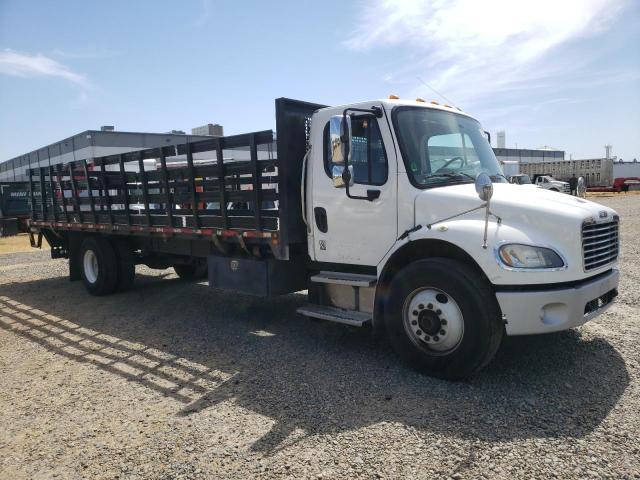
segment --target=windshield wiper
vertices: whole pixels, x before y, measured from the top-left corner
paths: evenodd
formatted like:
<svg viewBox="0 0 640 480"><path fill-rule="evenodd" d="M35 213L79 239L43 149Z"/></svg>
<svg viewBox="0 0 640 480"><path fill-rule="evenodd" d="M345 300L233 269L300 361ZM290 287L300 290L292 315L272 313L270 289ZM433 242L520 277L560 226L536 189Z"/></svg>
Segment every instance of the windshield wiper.
<svg viewBox="0 0 640 480"><path fill-rule="evenodd" d="M433 178L445 178L452 179L459 178L463 176L475 181L474 177L466 173L462 172L444 172L440 173L435 173L428 175L424 176L424 181Z"/></svg>

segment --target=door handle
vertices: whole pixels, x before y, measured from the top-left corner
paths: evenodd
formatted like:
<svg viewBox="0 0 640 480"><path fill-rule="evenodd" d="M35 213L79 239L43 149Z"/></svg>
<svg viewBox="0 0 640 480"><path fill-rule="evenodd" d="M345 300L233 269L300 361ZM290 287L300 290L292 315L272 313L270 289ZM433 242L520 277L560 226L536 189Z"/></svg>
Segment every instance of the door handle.
<svg viewBox="0 0 640 480"><path fill-rule="evenodd" d="M328 231L328 225L327 214L325 208L321 207L314 207L314 215L317 228L320 232L325 233Z"/></svg>

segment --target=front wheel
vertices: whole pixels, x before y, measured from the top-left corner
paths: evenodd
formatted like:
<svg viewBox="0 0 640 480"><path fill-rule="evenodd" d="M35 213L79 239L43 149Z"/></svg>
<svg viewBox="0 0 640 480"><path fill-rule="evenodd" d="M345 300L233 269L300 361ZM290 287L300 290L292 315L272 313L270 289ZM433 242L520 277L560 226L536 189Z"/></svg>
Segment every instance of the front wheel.
<svg viewBox="0 0 640 480"><path fill-rule="evenodd" d="M385 310L385 325L395 351L415 368L431 376L450 379L458 379L468 377L482 368L492 359L500 344L504 333L504 328L497 302L486 280L477 272L462 262L445 258L433 258L414 262L399 272L390 285L389 301Z"/></svg>

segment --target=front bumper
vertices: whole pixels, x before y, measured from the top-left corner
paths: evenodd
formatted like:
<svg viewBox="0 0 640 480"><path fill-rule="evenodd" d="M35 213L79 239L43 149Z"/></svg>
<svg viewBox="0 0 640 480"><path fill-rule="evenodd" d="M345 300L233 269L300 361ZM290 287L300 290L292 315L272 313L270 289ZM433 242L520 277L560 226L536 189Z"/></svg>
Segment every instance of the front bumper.
<svg viewBox="0 0 640 480"><path fill-rule="evenodd" d="M608 274L601 276L590 282L583 283L578 286L562 289L497 292L496 296L506 321L506 335L521 335L545 333L564 330L581 325L603 312L611 305L617 293L620 272L616 269L612 269Z"/></svg>

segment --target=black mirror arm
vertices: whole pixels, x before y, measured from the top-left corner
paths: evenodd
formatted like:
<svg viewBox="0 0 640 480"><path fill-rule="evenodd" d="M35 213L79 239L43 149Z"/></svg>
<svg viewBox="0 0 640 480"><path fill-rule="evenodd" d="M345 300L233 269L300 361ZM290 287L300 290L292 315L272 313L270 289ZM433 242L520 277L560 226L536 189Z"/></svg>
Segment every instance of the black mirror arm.
<svg viewBox="0 0 640 480"><path fill-rule="evenodd" d="M372 201L379 198L381 192L377 191L377 195L368 193L371 191L367 191L367 196L358 196L350 194L350 185L351 175L348 168L349 166L349 144L343 134L341 140L346 147L344 154L344 168L343 179L345 179L345 192L348 198L352 199ZM381 107L374 106L369 109L353 108L346 108L343 112L343 125L346 127L348 119L348 111L370 113L376 116L376 118L381 118L383 114Z"/></svg>

